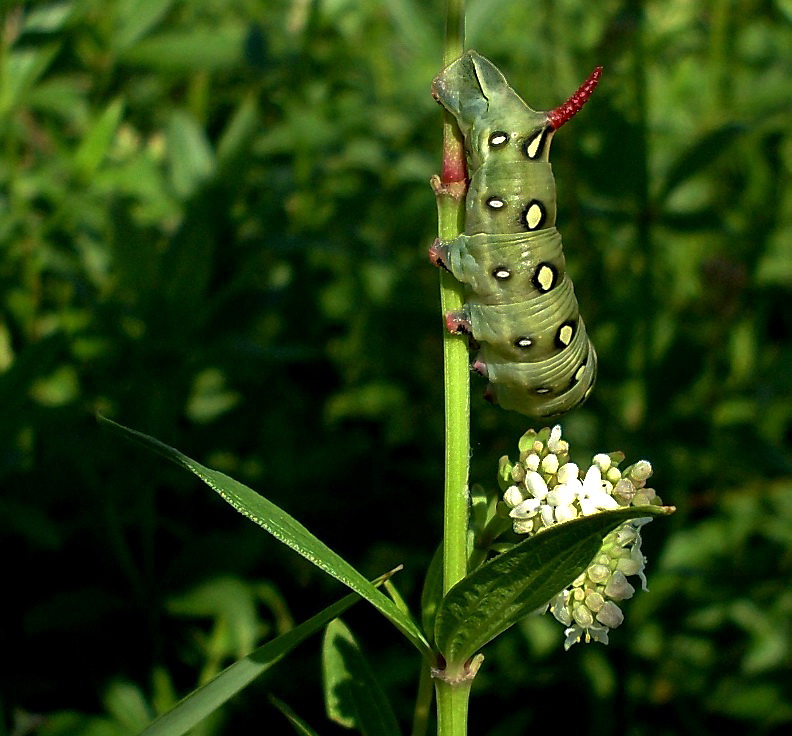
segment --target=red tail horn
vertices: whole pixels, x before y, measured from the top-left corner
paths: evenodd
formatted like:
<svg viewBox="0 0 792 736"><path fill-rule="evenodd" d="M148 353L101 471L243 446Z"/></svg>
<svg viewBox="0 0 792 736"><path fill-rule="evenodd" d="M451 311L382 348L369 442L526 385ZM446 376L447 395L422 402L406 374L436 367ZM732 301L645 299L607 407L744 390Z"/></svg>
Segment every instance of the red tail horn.
<svg viewBox="0 0 792 736"><path fill-rule="evenodd" d="M584 105L597 85L602 71L602 67L596 67L585 81L571 97L566 102L550 111L547 114L551 127L555 130L559 128L574 116Z"/></svg>

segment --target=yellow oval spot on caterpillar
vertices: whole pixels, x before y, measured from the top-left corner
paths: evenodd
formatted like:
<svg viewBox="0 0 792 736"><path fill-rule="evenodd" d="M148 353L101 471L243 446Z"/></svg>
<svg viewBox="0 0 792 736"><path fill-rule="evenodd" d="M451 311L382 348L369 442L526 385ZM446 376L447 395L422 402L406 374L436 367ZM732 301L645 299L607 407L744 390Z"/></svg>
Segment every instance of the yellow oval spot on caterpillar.
<svg viewBox="0 0 792 736"><path fill-rule="evenodd" d="M583 375L585 370L585 364L582 364L578 369L574 375L574 382L579 382Z"/></svg>
<svg viewBox="0 0 792 736"><path fill-rule="evenodd" d="M536 275L536 281L539 287L543 291L548 291L552 288L554 281L554 272L548 265L542 265L539 269Z"/></svg>
<svg viewBox="0 0 792 736"><path fill-rule="evenodd" d="M538 203L532 203L525 214L525 222L529 230L535 229L541 224L543 217L543 211L541 207Z"/></svg>
<svg viewBox="0 0 792 736"><path fill-rule="evenodd" d="M544 134L544 128L534 135L534 137L527 142L525 148L525 152L529 159L535 159L540 149Z"/></svg>
<svg viewBox="0 0 792 736"><path fill-rule="evenodd" d="M565 346L569 345L572 339L574 332L572 326L567 324L562 326L558 334L558 341Z"/></svg>
<svg viewBox="0 0 792 736"><path fill-rule="evenodd" d="M486 202L487 206L493 209L500 209L505 206L505 202L501 199L497 197L490 197Z"/></svg>
<svg viewBox="0 0 792 736"><path fill-rule="evenodd" d="M497 131L493 132L489 139L489 144L493 147L499 147L504 145L508 140L508 136L505 132Z"/></svg>

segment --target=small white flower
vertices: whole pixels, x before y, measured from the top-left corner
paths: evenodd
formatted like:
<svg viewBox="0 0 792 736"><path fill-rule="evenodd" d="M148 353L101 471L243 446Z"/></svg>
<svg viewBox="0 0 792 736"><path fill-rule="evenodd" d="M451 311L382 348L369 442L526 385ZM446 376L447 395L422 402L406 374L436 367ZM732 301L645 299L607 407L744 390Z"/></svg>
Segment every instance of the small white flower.
<svg viewBox="0 0 792 736"><path fill-rule="evenodd" d="M541 468L543 472L551 474L556 473L559 467L559 461L557 455L553 454L549 454L542 459L541 464Z"/></svg>
<svg viewBox="0 0 792 736"><path fill-rule="evenodd" d="M547 442L547 446L549 450L553 453L557 452L559 443L560 443L561 439L562 430L560 425L555 425L550 432L550 436Z"/></svg>
<svg viewBox="0 0 792 736"><path fill-rule="evenodd" d="M572 504L564 506L559 506L555 507L555 520L558 522L562 522L571 520L578 517L577 511Z"/></svg>
<svg viewBox="0 0 792 736"><path fill-rule="evenodd" d="M619 504L613 497L601 490L592 492L588 496L589 500L600 510L619 509Z"/></svg>
<svg viewBox="0 0 792 736"><path fill-rule="evenodd" d="M622 547L635 541L639 535L639 531L631 524L625 524L616 531L616 541L618 545Z"/></svg>
<svg viewBox="0 0 792 736"><path fill-rule="evenodd" d="M585 475L583 482L583 496L590 496L592 493L601 491L601 484L602 480L601 471L597 465L590 466Z"/></svg>
<svg viewBox="0 0 792 736"><path fill-rule="evenodd" d="M572 504L577 495L574 488L572 486L564 484L556 485L553 490L548 493L545 499L546 503L552 506L563 506Z"/></svg>
<svg viewBox="0 0 792 736"><path fill-rule="evenodd" d="M568 462L560 467L557 472L557 476L559 484L566 484L574 480L579 482L579 467L574 463Z"/></svg>
<svg viewBox="0 0 792 736"><path fill-rule="evenodd" d="M623 501L628 504L632 502L636 494L635 488L629 480L625 479L620 479L613 490L613 496Z"/></svg>
<svg viewBox="0 0 792 736"><path fill-rule="evenodd" d="M603 583L611 576L611 570L607 565L601 564L591 564L587 570L587 575L592 582L597 583Z"/></svg>
<svg viewBox="0 0 792 736"><path fill-rule="evenodd" d="M643 563L642 559L640 562L636 560L628 558L621 558L617 564L617 569L626 575L636 575L642 569Z"/></svg>
<svg viewBox="0 0 792 736"><path fill-rule="evenodd" d="M633 501L633 505L651 505L653 502L656 496L654 489L648 488L642 488L636 492Z"/></svg>
<svg viewBox="0 0 792 736"><path fill-rule="evenodd" d="M572 623L571 614L568 605L567 605L570 594L569 590L565 589L558 594L550 603L550 609L553 616L561 623L568 626Z"/></svg>
<svg viewBox="0 0 792 736"><path fill-rule="evenodd" d="M614 600L625 600L631 598L636 590L633 587L627 580L624 574L620 570L613 573L604 590L605 594L610 598Z"/></svg>
<svg viewBox="0 0 792 736"><path fill-rule="evenodd" d="M572 616L576 624L585 629L594 623L594 617L589 609L584 605L578 605L573 607Z"/></svg>
<svg viewBox="0 0 792 736"><path fill-rule="evenodd" d="M518 534L535 534L554 525L606 510L661 503L653 489L644 487L653 470L649 462L641 460L622 472L618 467L623 456L619 453L595 455L584 474L576 464L564 461L568 456L568 443L561 439L561 429L558 425L549 430L527 433L521 442L527 456L514 466L520 472L512 475L516 483L505 491L503 499L510 512L514 532ZM548 610L566 627L565 649L582 640L607 643L609 630L621 624L624 618L618 602L633 597L636 588L627 581L627 575L637 575L646 589L645 560L641 550L640 528L651 519L641 518L625 522L605 537L599 552L579 576L537 613ZM538 437L549 437L544 442Z"/></svg>
<svg viewBox="0 0 792 736"><path fill-rule="evenodd" d="M634 464L630 473L630 477L640 482L644 481L650 477L653 471L651 465L648 461L642 460Z"/></svg>
<svg viewBox="0 0 792 736"><path fill-rule="evenodd" d="M515 507L509 512L509 517L516 519L527 519L535 516L539 508L541 502L537 499L530 499L530 498L523 501Z"/></svg>
<svg viewBox="0 0 792 736"><path fill-rule="evenodd" d="M533 532L534 523L532 519L520 519L514 521L513 526L513 531L517 534L527 534Z"/></svg>
<svg viewBox="0 0 792 736"><path fill-rule="evenodd" d="M544 479L535 471L527 472L524 482L527 489L533 496L535 498L544 499L548 493L548 486Z"/></svg>
<svg viewBox="0 0 792 736"><path fill-rule="evenodd" d="M604 597L598 591L590 591L585 597L585 603L588 608L595 613L600 611L606 604ZM599 616L597 616L598 620Z"/></svg>
<svg viewBox="0 0 792 736"><path fill-rule="evenodd" d="M524 499L522 493L516 485L511 485L504 493L503 500L508 507L513 508L519 505Z"/></svg>
<svg viewBox="0 0 792 736"><path fill-rule="evenodd" d="M616 604L611 601L606 601L602 607L597 613L596 618L599 622L610 628L618 627L624 621L624 616L621 610Z"/></svg>
<svg viewBox="0 0 792 736"><path fill-rule="evenodd" d="M569 650L573 645L579 642L583 634L583 629L577 626L573 626L565 629L565 639L564 646L565 650Z"/></svg>

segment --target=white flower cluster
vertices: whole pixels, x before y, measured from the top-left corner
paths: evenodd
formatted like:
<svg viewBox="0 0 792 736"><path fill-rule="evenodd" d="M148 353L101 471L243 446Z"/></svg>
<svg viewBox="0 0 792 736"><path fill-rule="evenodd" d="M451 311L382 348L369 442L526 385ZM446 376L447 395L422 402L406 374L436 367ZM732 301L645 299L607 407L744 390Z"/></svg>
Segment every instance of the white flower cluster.
<svg viewBox="0 0 792 736"><path fill-rule="evenodd" d="M526 434L520 442L520 461L512 466L505 457L501 464L502 481L512 481L502 496L516 534L534 534L551 525L602 511L630 506L657 505L661 503L654 490L644 487L653 470L649 462L641 461L621 471L617 466L623 459L622 453L596 454L585 472L568 460L569 445L561 438L561 428L557 425L551 430ZM616 602L630 598L635 591L625 576L638 575L645 591L644 558L641 552L640 527L649 522L649 517L627 521L607 536L600 551L584 573L550 602L549 607L556 619L567 627L565 649L569 648L584 636L586 642L593 640L608 643L608 630L622 624L623 615Z"/></svg>

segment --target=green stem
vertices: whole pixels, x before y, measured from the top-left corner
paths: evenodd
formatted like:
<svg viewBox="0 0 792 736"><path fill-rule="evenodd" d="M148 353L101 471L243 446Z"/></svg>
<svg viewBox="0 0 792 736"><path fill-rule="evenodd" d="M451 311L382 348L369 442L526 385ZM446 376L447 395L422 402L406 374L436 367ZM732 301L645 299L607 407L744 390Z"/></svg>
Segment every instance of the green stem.
<svg viewBox="0 0 792 736"><path fill-rule="evenodd" d="M467 732L467 709L472 680L466 680L456 684L452 684L437 679L435 683L438 705L438 736L464 736Z"/></svg>
<svg viewBox="0 0 792 736"><path fill-rule="evenodd" d="M444 545L444 593L465 577L467 570L466 554L468 517L469 415L470 411L468 354L466 340L462 337L444 331L444 350L445 417L446 423ZM448 240L457 236L463 228L466 184L465 152L461 135L452 117L446 112L443 119L443 156L441 177L435 183L438 211L438 232L440 240ZM447 63L461 55L464 41L464 0L447 0L446 9L447 26L444 59ZM462 309L464 301L463 286L446 272L442 270L440 277L442 313Z"/></svg>
<svg viewBox="0 0 792 736"><path fill-rule="evenodd" d="M469 508L468 478L470 447L470 410L469 361L466 339L444 331L445 432L445 484L443 574L443 588L445 593L467 575L467 544ZM463 230L467 181L466 158L461 134L451 114L445 112L443 118L443 155L441 175L433 181L438 206L438 233L441 240L453 239ZM467 732L467 711L471 680L451 681L435 678L438 714L438 735L443 736L464 736ZM446 0L446 31L443 58L447 66L464 52L464 0ZM445 271L440 274L442 314L461 309L464 302L463 286Z"/></svg>
<svg viewBox="0 0 792 736"><path fill-rule="evenodd" d="M421 663L421 668L418 689L414 711L411 736L426 736L431 708L433 692L433 684L431 674L431 664L424 658Z"/></svg>

